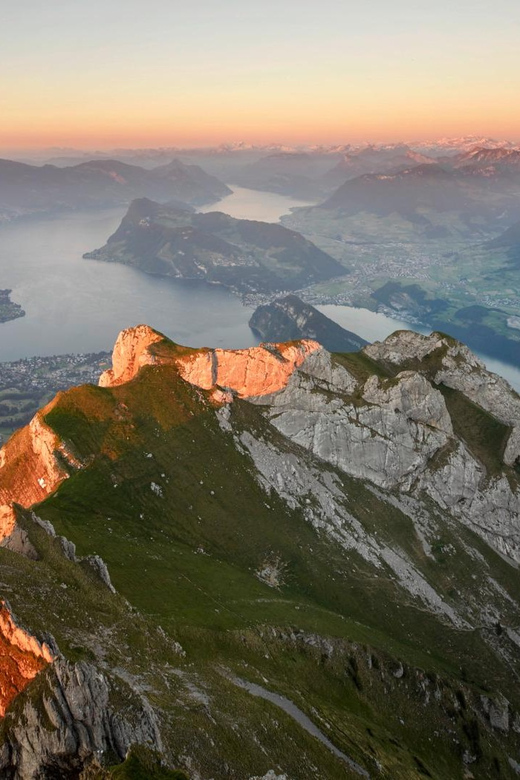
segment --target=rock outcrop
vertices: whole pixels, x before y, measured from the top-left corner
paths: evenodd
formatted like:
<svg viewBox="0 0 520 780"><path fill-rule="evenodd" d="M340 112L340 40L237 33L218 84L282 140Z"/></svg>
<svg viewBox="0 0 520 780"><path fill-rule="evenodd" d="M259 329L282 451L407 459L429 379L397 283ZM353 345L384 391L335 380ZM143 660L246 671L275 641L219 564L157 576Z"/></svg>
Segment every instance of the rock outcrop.
<svg viewBox="0 0 520 780"><path fill-rule="evenodd" d="M137 696L124 682L118 681L117 687L102 673L88 662L70 663L63 659L57 659L41 677L42 688L41 699L26 694L19 702L21 715L8 713L2 725L3 740L0 749L0 776L10 780L36 780L41 778L78 776L88 766L102 764L105 756L113 756L112 760L123 761L132 744L145 744L160 750L161 740L155 715L145 699L136 700ZM115 697L126 700L127 707L116 707L113 702Z"/></svg>
<svg viewBox="0 0 520 780"><path fill-rule="evenodd" d="M266 344L248 349L236 350L208 349L172 351L168 357L156 357L150 347L164 339L162 335L144 324L121 332L116 342L113 354L113 367L102 374L99 381L100 386L107 387L115 386L131 380L144 365L169 364L177 367L183 379L205 390L221 387L229 390L241 397L257 396L273 393L285 387L292 372L312 353L321 348L318 343L308 340L286 344Z"/></svg>
<svg viewBox="0 0 520 780"><path fill-rule="evenodd" d="M51 650L45 642L41 642L17 623L12 614L8 604L0 601L0 717L4 716L8 706L42 669L54 660Z"/></svg>
<svg viewBox="0 0 520 780"><path fill-rule="evenodd" d="M154 358L149 349L151 345L162 340L163 336L145 324L122 331L117 338L112 355L112 368L102 373L98 384L103 387L114 386L130 381L138 372L141 367L155 362Z"/></svg>
<svg viewBox="0 0 520 780"><path fill-rule="evenodd" d="M411 365L420 371L426 373L435 384L441 384L460 391L468 398L512 429L504 454L504 462L512 467L520 456L520 397L503 378L487 370L482 362L466 346L443 334L435 332L427 336L410 331L398 331L382 342L377 342L366 347L364 351L374 360L396 366Z"/></svg>

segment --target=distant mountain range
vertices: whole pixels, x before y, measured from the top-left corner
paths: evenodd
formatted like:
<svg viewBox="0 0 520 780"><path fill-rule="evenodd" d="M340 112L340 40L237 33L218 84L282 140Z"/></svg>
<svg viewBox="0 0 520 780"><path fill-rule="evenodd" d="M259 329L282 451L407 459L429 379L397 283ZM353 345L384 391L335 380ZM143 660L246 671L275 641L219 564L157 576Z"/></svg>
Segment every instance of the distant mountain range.
<svg viewBox="0 0 520 780"><path fill-rule="evenodd" d="M254 189L270 191L293 196L306 200L314 200L318 199L330 190L331 186L324 177L336 160L340 159L341 155L336 152L278 152L263 157L255 162L236 171L233 176L233 181L242 186Z"/></svg>
<svg viewBox="0 0 520 780"><path fill-rule="evenodd" d="M51 165L33 166L7 160L0 160L0 212L12 215L74 208L105 207L128 203L136 197L148 196L163 201L174 201L182 205L200 205L214 202L231 193L230 189L215 177L209 175L198 166L187 165L177 160L150 170L113 160L93 160L70 167L60 168Z"/></svg>
<svg viewBox="0 0 520 780"><path fill-rule="evenodd" d="M160 148L126 149L120 148L107 151L85 151L58 148L40 152L35 159L60 167L76 165L93 160L107 161L114 160L149 169L166 163L175 158L186 164L199 164L208 172L224 181L248 187L287 194L306 200L321 201L349 178L370 173L383 173L422 163L469 153L476 149L513 149L517 146L514 142L475 136L415 142L307 145L228 143L213 147L193 148L164 147ZM30 158L23 162L33 162Z"/></svg>
<svg viewBox="0 0 520 780"><path fill-rule="evenodd" d="M187 279L199 279L225 285L240 292L253 292L297 289L310 283L346 274L346 268L299 234L280 225L232 218L220 212L199 214L140 198L132 203L118 230L110 237L104 247L85 254L84 258L123 263L149 273Z"/></svg>
<svg viewBox="0 0 520 780"><path fill-rule="evenodd" d="M477 147L467 152L448 159L455 168L462 168L470 166L474 166L480 169L490 166L496 166L500 170L509 170L516 171L520 170L520 148L512 149Z"/></svg>
<svg viewBox="0 0 520 780"><path fill-rule="evenodd" d="M379 149L371 147L359 151L345 154L335 167L329 170L324 176L325 182L338 187L346 181L362 175L391 172L395 173L399 170L410 168L411 166L435 162L434 158L425 155L415 151L407 146L386 149Z"/></svg>
<svg viewBox="0 0 520 780"><path fill-rule="evenodd" d="M380 218L398 218L406 221L417 235L426 238L441 238L448 235L485 236L496 231L506 218L511 220L520 215L520 150L479 150L449 160L422 162L382 173L371 173L349 178L320 204L301 209L283 219L284 225L298 227L304 220L311 224L314 216L322 220L325 212L333 212L329 218L337 222L364 213ZM352 158L348 159L341 164L354 171ZM387 158L385 164L391 166L398 158ZM408 151L400 160L408 158Z"/></svg>
<svg viewBox="0 0 520 780"><path fill-rule="evenodd" d="M475 166L473 157L456 167L435 163L415 165L395 173L365 175L348 181L319 207L326 209L337 209L347 216L364 211L371 212L381 216L396 213L413 220L417 217L420 209L428 209L437 212L457 212L470 218L474 216L484 217L490 220L502 214L505 208L520 210L518 199L520 195L520 168L516 162L516 153L509 152L507 157L500 155L501 167L490 170L487 164L483 170L479 161ZM511 158L514 163L505 162Z"/></svg>

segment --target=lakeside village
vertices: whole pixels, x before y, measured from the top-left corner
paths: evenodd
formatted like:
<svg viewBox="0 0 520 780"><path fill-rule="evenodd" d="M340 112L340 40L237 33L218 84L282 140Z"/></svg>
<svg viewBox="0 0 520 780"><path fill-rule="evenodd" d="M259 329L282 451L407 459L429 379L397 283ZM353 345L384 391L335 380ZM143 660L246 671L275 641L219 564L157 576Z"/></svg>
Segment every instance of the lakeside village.
<svg viewBox="0 0 520 780"><path fill-rule="evenodd" d="M70 354L55 356L26 358L11 362L0 363L0 446L4 443L14 430L28 423L36 411L51 399L58 391L67 389L73 386L88 383L97 384L101 372L111 365L111 357L109 351L83 354Z"/></svg>

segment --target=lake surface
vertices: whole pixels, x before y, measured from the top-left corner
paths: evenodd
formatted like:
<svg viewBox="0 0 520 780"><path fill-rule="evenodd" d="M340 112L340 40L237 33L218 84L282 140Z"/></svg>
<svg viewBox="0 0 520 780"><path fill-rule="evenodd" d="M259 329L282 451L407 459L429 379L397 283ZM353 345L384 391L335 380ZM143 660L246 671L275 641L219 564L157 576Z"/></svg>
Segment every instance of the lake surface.
<svg viewBox="0 0 520 780"><path fill-rule="evenodd" d="M31 356L110 350L120 330L141 323L147 323L179 343L192 346L247 347L259 343L247 324L253 309L243 306L240 300L221 286L154 277L122 265L83 260L82 254L103 245L117 227L127 209L123 207L108 211L76 212L53 218L20 220L11 224L0 225L0 288L12 288L12 300L22 305L27 316L0 325L0 362ZM276 222L293 207L305 204L293 198L233 186L233 194L203 211L222 210L234 217Z"/></svg>
<svg viewBox="0 0 520 780"><path fill-rule="evenodd" d="M123 207L109 211L77 212L53 218L24 220L0 226L0 288L13 288L12 299L23 306L27 316L0 325L0 362L32 356L110 350L120 330L141 323L149 324L179 343L191 346L215 346L227 348L243 348L257 344L258 340L247 325L254 307L244 307L239 298L217 285L154 277L122 265L82 259L83 253L103 245L117 227L127 208ZM204 211L219 209L233 216L276 222L280 216L303 202L284 196L233 186L234 193ZM404 328L428 332L425 328L369 311L342 306L329 305L317 307L332 319L370 341L382 339L397 329ZM489 368L507 378L520 391L520 370L505 363L483 357Z"/></svg>
<svg viewBox="0 0 520 780"><path fill-rule="evenodd" d="M240 300L223 288L202 283L172 280L151 276L121 265L81 259L83 253L102 245L118 225L126 209L107 212L79 212L54 219L20 221L0 227L0 288L13 288L12 300L22 305L27 316L0 325L0 362L38 355L110 350L120 330L141 323L147 323L180 343L195 346L247 347L259 342L246 324L253 310L243 306Z"/></svg>
<svg viewBox="0 0 520 780"><path fill-rule="evenodd" d="M232 185L228 185L234 192L215 204L200 208L199 211L206 213L212 211L221 211L235 218L255 220L267 222L278 222L281 216L289 213L292 208L308 206L309 202L303 201L287 196L240 187Z"/></svg>

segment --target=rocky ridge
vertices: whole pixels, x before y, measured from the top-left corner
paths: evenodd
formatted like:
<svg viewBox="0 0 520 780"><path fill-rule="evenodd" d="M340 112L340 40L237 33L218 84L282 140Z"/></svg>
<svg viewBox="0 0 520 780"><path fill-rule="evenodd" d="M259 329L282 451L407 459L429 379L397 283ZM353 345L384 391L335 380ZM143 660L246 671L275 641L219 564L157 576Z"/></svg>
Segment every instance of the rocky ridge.
<svg viewBox="0 0 520 780"><path fill-rule="evenodd" d="M2 505L13 512L18 533L25 532L37 556L27 560L10 535L0 553L2 576L9 585L21 565L29 586L14 611L31 610L34 572L48 573L44 595L65 586L45 617L46 630L58 631L67 650L86 644L91 657L76 663L60 656L18 696L3 723L2 767L18 780L83 771L90 762L123 761L131 744L147 744L165 752L170 766L181 765L201 777L220 776L230 761L241 777L265 776L272 768L298 779L304 776L268 743L257 745L263 734L244 692L233 694L211 664L234 664L228 647L240 648L236 676L252 678L295 699L303 710L310 695L313 717L339 724L333 697L315 699L314 683L331 675L335 689L349 683L375 718L390 690L408 720L399 738L407 745L414 729L427 722L438 763L453 753L453 762L438 770L429 747L415 747L433 777L491 776L490 749L509 778L520 755L516 726L520 720L514 685L520 613L514 565L519 556L518 500L514 436L517 396L505 382L486 371L467 349L439 333L424 337L402 331L353 355L332 355L313 341L265 345L249 350L194 350L175 345L145 325L121 333L114 351L113 369L104 375L100 385L63 393L1 450L0 483ZM334 724L333 740L361 766L386 777L415 776L404 753L395 764L382 737L371 737L377 762L365 742L367 715L362 726L350 719L347 744ZM96 628L90 611L80 607L75 629L67 626L80 580L103 605L98 615L117 610L109 632ZM367 646L381 641L381 634L423 649L420 661L387 660ZM132 600L166 627L144 630L145 642L159 642L136 653L125 638L142 618L130 605ZM237 711L246 719L247 748L234 755L214 737L228 731ZM436 682L424 672L441 652L446 654L448 668L469 664L456 682ZM286 609L296 590L299 630L277 628L266 604ZM201 595L194 614L209 608L208 622L191 630L178 617L187 602ZM263 625L248 614L236 636L227 621L238 618L246 603L261 611ZM107 569L97 560L83 567L85 553L107 552L111 578L124 600L111 590ZM110 694L116 679L130 682L123 700L135 702L124 711ZM221 619L226 628L209 640L210 667L199 655L207 633ZM323 769L332 758L319 757L314 776L344 777L345 768ZM344 645L330 638L344 622L360 639ZM229 602L219 585L232 565ZM312 691L300 691L304 668L313 680ZM42 621L42 605L33 608L28 626ZM19 510L35 502L40 521ZM238 709L226 710L227 700L242 695ZM318 619L322 628L312 636L304 628ZM409 709L411 698L420 702L421 719ZM298 657L297 680L290 682L294 657ZM482 445L477 429L494 432ZM181 625L182 645L173 637ZM245 760L255 750L255 767Z"/></svg>
<svg viewBox="0 0 520 780"><path fill-rule="evenodd" d="M465 442L458 440L440 386L452 388L511 428L501 458L505 469L513 467L520 455L520 399L505 380L487 371L481 361L464 345L437 333L427 337L404 330L362 350L370 359L400 371L387 379L374 373L361 383L315 342L303 341L300 346L265 345L247 350L200 350L174 358L183 379L206 390L214 390L216 401L230 401L234 394L262 405L275 428L288 438L352 476L368 480L381 489L397 489L411 495L429 494L441 507L468 524L509 557L520 561L520 529L518 525L520 494L509 472L490 476ZM102 386L129 380L140 366L156 360L145 345L157 343L158 334L142 325L143 330L122 332L115 349L115 376L108 372L99 379Z"/></svg>

